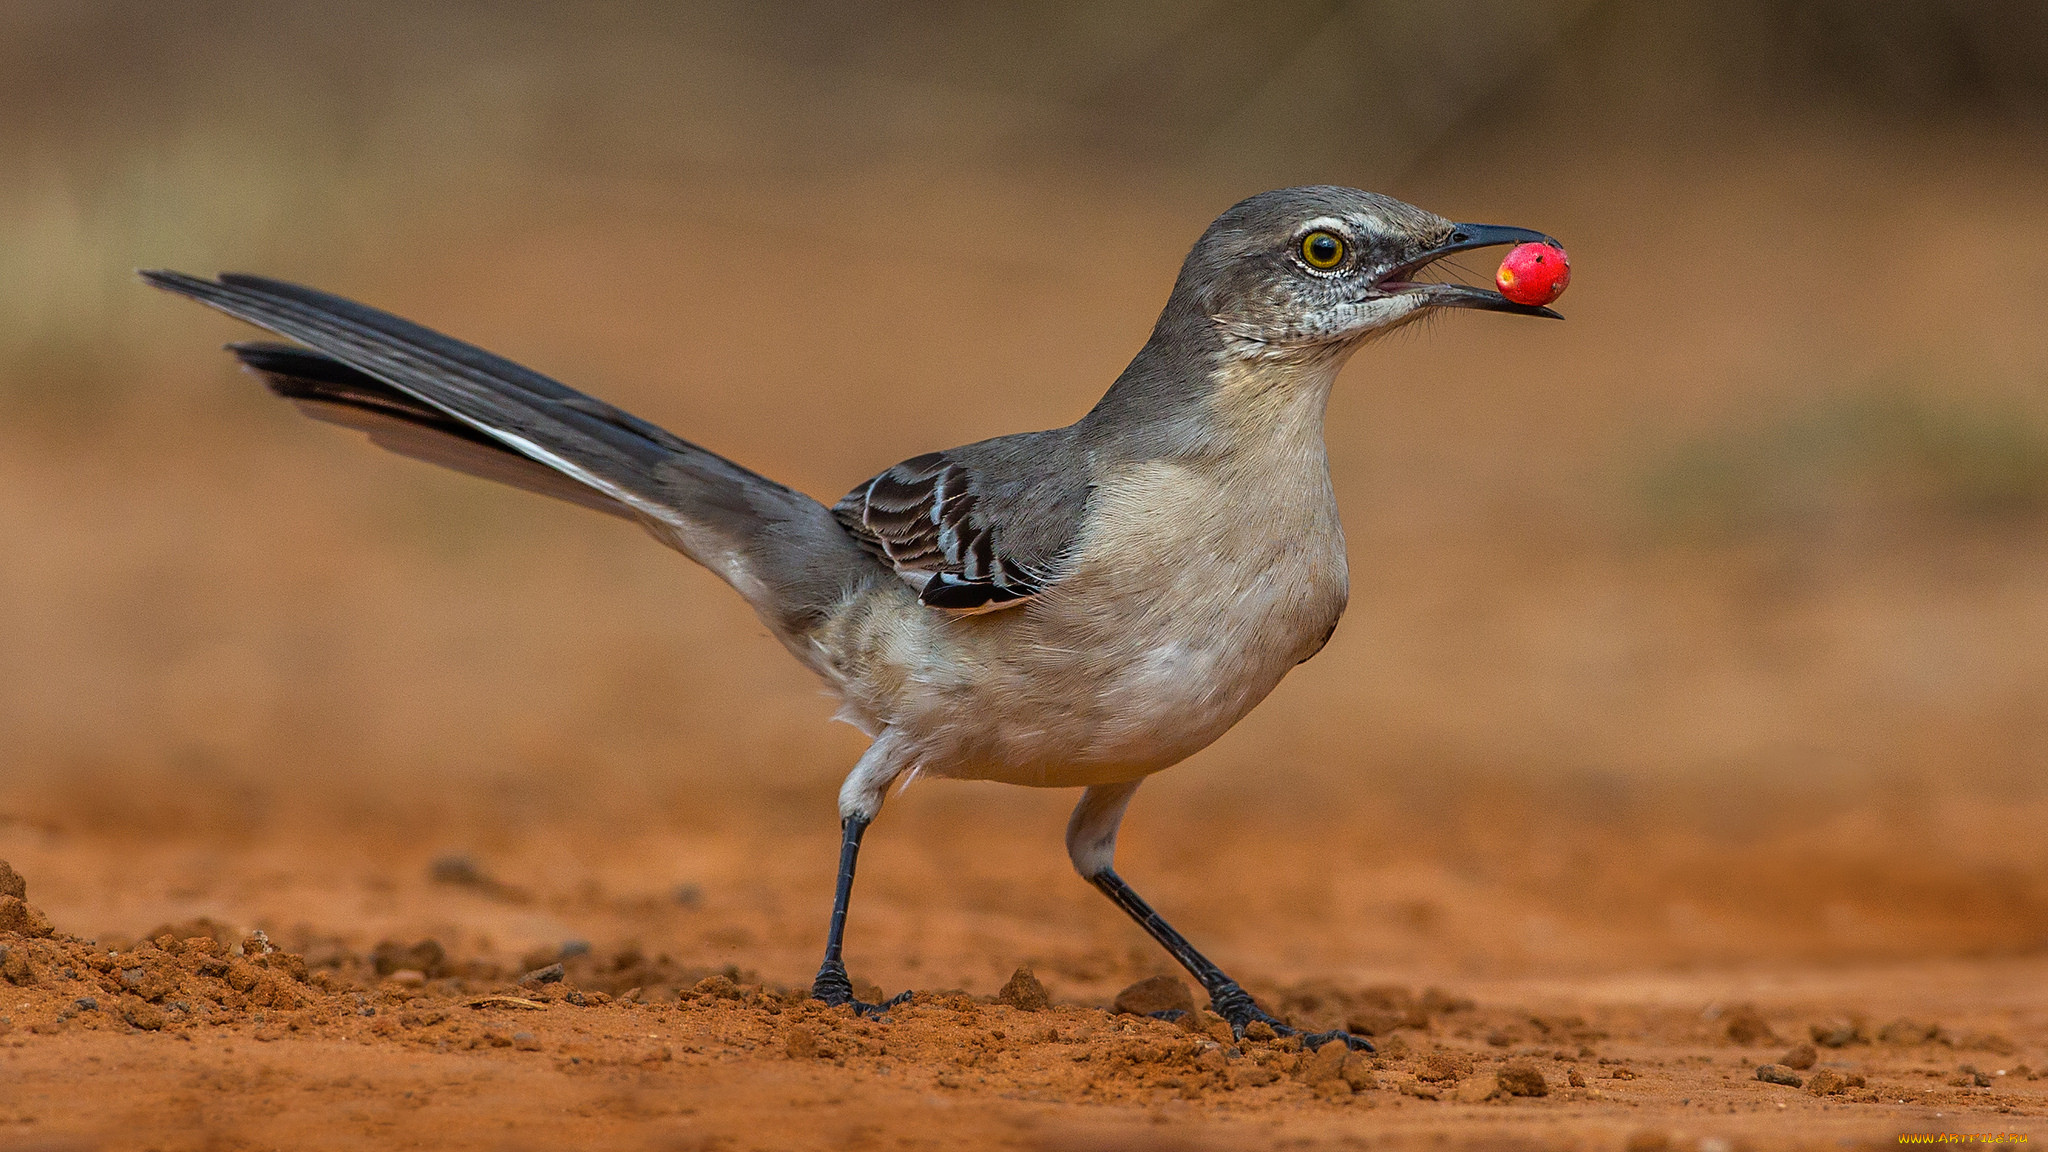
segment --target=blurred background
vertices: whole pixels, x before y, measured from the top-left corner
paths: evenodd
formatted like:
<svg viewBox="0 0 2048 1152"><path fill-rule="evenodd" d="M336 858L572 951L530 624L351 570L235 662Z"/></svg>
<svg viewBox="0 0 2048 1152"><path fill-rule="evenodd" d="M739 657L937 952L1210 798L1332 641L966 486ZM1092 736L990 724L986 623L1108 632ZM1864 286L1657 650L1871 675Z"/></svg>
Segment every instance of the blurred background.
<svg viewBox="0 0 2048 1152"><path fill-rule="evenodd" d="M2048 921L2048 326L2037 251L2048 217L2048 8L2021 0L1305 0L1269 3L288 3L5 2L0 23L0 844L63 928L109 934L194 914L356 941L429 932L479 954L592 935L806 980L829 897L836 783L863 743L725 587L624 524L384 454L273 401L217 348L252 331L138 285L134 267L261 271L358 297L507 354L827 500L915 452L1078 418L1141 344L1190 242L1230 202L1290 182L1356 183L1461 219L1539 227L1569 245L1577 276L1560 325L1458 315L1362 351L1332 400L1328 442L1351 547L1353 606L1329 647L1218 745L1146 786L1126 827L1124 872L1220 956L1270 976L1915 959L2040 952ZM1073 796L937 782L903 793L869 839L854 946L876 980L992 988L1023 955L1082 992L1158 966L1139 935L1067 872L1058 834ZM435 883L430 859L467 852L527 898Z"/></svg>

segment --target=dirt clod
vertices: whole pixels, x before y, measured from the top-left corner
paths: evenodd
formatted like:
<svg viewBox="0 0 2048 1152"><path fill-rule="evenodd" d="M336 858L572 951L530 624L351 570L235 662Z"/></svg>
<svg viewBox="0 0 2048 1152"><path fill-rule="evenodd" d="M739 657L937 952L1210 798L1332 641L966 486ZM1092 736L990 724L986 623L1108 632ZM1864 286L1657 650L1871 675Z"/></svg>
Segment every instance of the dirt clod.
<svg viewBox="0 0 2048 1152"><path fill-rule="evenodd" d="M1780 1058L1778 1063L1786 1067L1802 1071L1813 1068L1818 1059L1818 1053L1813 1043L1801 1042L1788 1049Z"/></svg>
<svg viewBox="0 0 2048 1152"><path fill-rule="evenodd" d="M819 1047L816 1033L807 1027L797 1026L789 1029L785 1035L784 1044L787 1055L792 1059L809 1059L818 1055Z"/></svg>
<svg viewBox="0 0 2048 1152"><path fill-rule="evenodd" d="M26 880L7 862L0 859L0 896L11 896L25 902L27 898Z"/></svg>
<svg viewBox="0 0 2048 1152"><path fill-rule="evenodd" d="M1312 1086L1327 1081L1341 1079L1349 1051L1348 1046L1341 1040L1333 1040L1326 1043L1298 1065L1295 1074L1298 1079Z"/></svg>
<svg viewBox="0 0 2048 1152"><path fill-rule="evenodd" d="M997 997L1000 1002L1021 1010L1030 1011L1042 1011L1050 1006L1050 998L1042 983L1038 980L1029 966L1020 966L1000 990Z"/></svg>
<svg viewBox="0 0 2048 1152"><path fill-rule="evenodd" d="M166 1013L157 1006L138 999L124 999L119 1010L121 1017L136 1028L149 1031L155 1031L164 1028L168 1020Z"/></svg>
<svg viewBox="0 0 2048 1152"><path fill-rule="evenodd" d="M1441 1049L1426 1053L1415 1062L1414 1074L1417 1079L1428 1082L1455 1082L1470 1074L1474 1068L1474 1059L1465 1053L1449 1049Z"/></svg>
<svg viewBox="0 0 2048 1152"><path fill-rule="evenodd" d="M1191 991L1184 982L1172 976L1163 974L1147 978L1125 988L1116 995L1112 1008L1116 1013L1146 1016L1173 1011L1190 1012L1195 1009Z"/></svg>
<svg viewBox="0 0 2048 1152"><path fill-rule="evenodd" d="M1934 1041L1940 1032L1937 1025L1922 1023L1903 1016L1887 1023L1879 1030L1878 1039L1886 1044L1901 1045L1917 1045Z"/></svg>
<svg viewBox="0 0 2048 1152"><path fill-rule="evenodd" d="M1764 1064L1758 1066L1755 1073L1756 1079L1768 1083L1792 1087L1801 1087L1804 1080L1792 1070L1776 1064Z"/></svg>
<svg viewBox="0 0 2048 1152"><path fill-rule="evenodd" d="M53 934L54 928L46 916L39 910L27 904L22 898L11 895L0 895L0 932L10 932L33 938L47 937Z"/></svg>
<svg viewBox="0 0 2048 1152"><path fill-rule="evenodd" d="M442 944L432 939L423 939L409 946L403 946L394 941L386 940L376 945L371 954L372 964L378 976L388 976L398 971L409 969L417 971L430 978L442 975L446 968L446 954Z"/></svg>
<svg viewBox="0 0 2048 1152"><path fill-rule="evenodd" d="M1839 1048L1864 1040L1859 1024L1853 1020L1838 1018L1810 1026L1809 1031L1814 1043L1831 1048Z"/></svg>
<svg viewBox="0 0 2048 1152"><path fill-rule="evenodd" d="M1496 1073L1497 1082L1501 1091L1520 1097L1540 1097L1549 1095L1549 1085L1539 1069L1532 1063L1518 1061L1503 1065Z"/></svg>
<svg viewBox="0 0 2048 1152"><path fill-rule="evenodd" d="M1777 1042L1778 1038L1767 1021L1753 1005L1736 1005L1726 1011L1725 1033L1731 1041L1744 1046Z"/></svg>

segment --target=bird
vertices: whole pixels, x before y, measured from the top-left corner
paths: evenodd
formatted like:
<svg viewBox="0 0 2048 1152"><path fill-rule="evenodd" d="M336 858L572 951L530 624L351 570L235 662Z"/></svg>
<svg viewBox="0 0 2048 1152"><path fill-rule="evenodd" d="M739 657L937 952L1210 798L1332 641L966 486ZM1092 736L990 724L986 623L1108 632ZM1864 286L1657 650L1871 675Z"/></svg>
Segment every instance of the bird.
<svg viewBox="0 0 2048 1152"><path fill-rule="evenodd" d="M1237 1036L1259 1022L1280 1034L1370 1051L1370 1040L1347 1032L1301 1033L1267 1011L1145 902L1114 868L1116 833L1140 783L1212 743L1328 642L1348 601L1347 553L1324 442L1324 412L1340 369L1364 343L1448 308L1561 318L1552 308L1512 302L1489 288L1423 278L1431 264L1466 249L1555 240L1527 228L1459 223L1382 194L1322 184L1263 192L1224 210L1191 247L1148 339L1098 402L1074 423L921 454L882 470L830 506L533 370L386 312L308 287L253 275L141 270L142 279L289 339L228 345L242 364L311 416L365 432L380 447L632 520L719 576L747 601L771 634L838 697L838 714L872 739L837 793L842 843L824 956L810 991L817 1000L879 1017L911 994L874 1004L856 999L843 959L846 923L860 845L892 785L925 776L1083 790L1064 837L1073 868L1149 933L1196 980Z"/></svg>

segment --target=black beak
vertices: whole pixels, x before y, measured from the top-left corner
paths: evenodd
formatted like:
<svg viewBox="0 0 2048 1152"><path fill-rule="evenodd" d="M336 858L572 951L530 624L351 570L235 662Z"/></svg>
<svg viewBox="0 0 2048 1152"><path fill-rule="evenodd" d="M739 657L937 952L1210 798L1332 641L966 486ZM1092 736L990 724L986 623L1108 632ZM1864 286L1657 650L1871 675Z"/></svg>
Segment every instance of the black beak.
<svg viewBox="0 0 2048 1152"><path fill-rule="evenodd" d="M1380 288L1426 295L1433 306L1458 307L1561 319L1562 315L1547 307L1516 303L1490 289L1458 284L1414 284L1405 282L1408 276L1443 257L1469 249L1534 242L1562 248L1561 244L1545 234L1524 228L1457 222L1446 241L1389 273L1379 284Z"/></svg>

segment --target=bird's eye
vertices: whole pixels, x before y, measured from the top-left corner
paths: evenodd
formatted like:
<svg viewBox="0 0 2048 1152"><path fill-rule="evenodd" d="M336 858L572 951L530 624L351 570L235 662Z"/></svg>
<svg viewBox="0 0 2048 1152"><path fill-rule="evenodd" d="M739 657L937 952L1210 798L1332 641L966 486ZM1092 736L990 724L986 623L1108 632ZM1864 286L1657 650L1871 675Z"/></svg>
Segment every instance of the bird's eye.
<svg viewBox="0 0 2048 1152"><path fill-rule="evenodd" d="M1302 239L1300 250L1302 258L1310 267L1320 270L1326 270L1336 267L1344 258L1346 247L1342 239L1331 232L1319 230L1310 233Z"/></svg>

